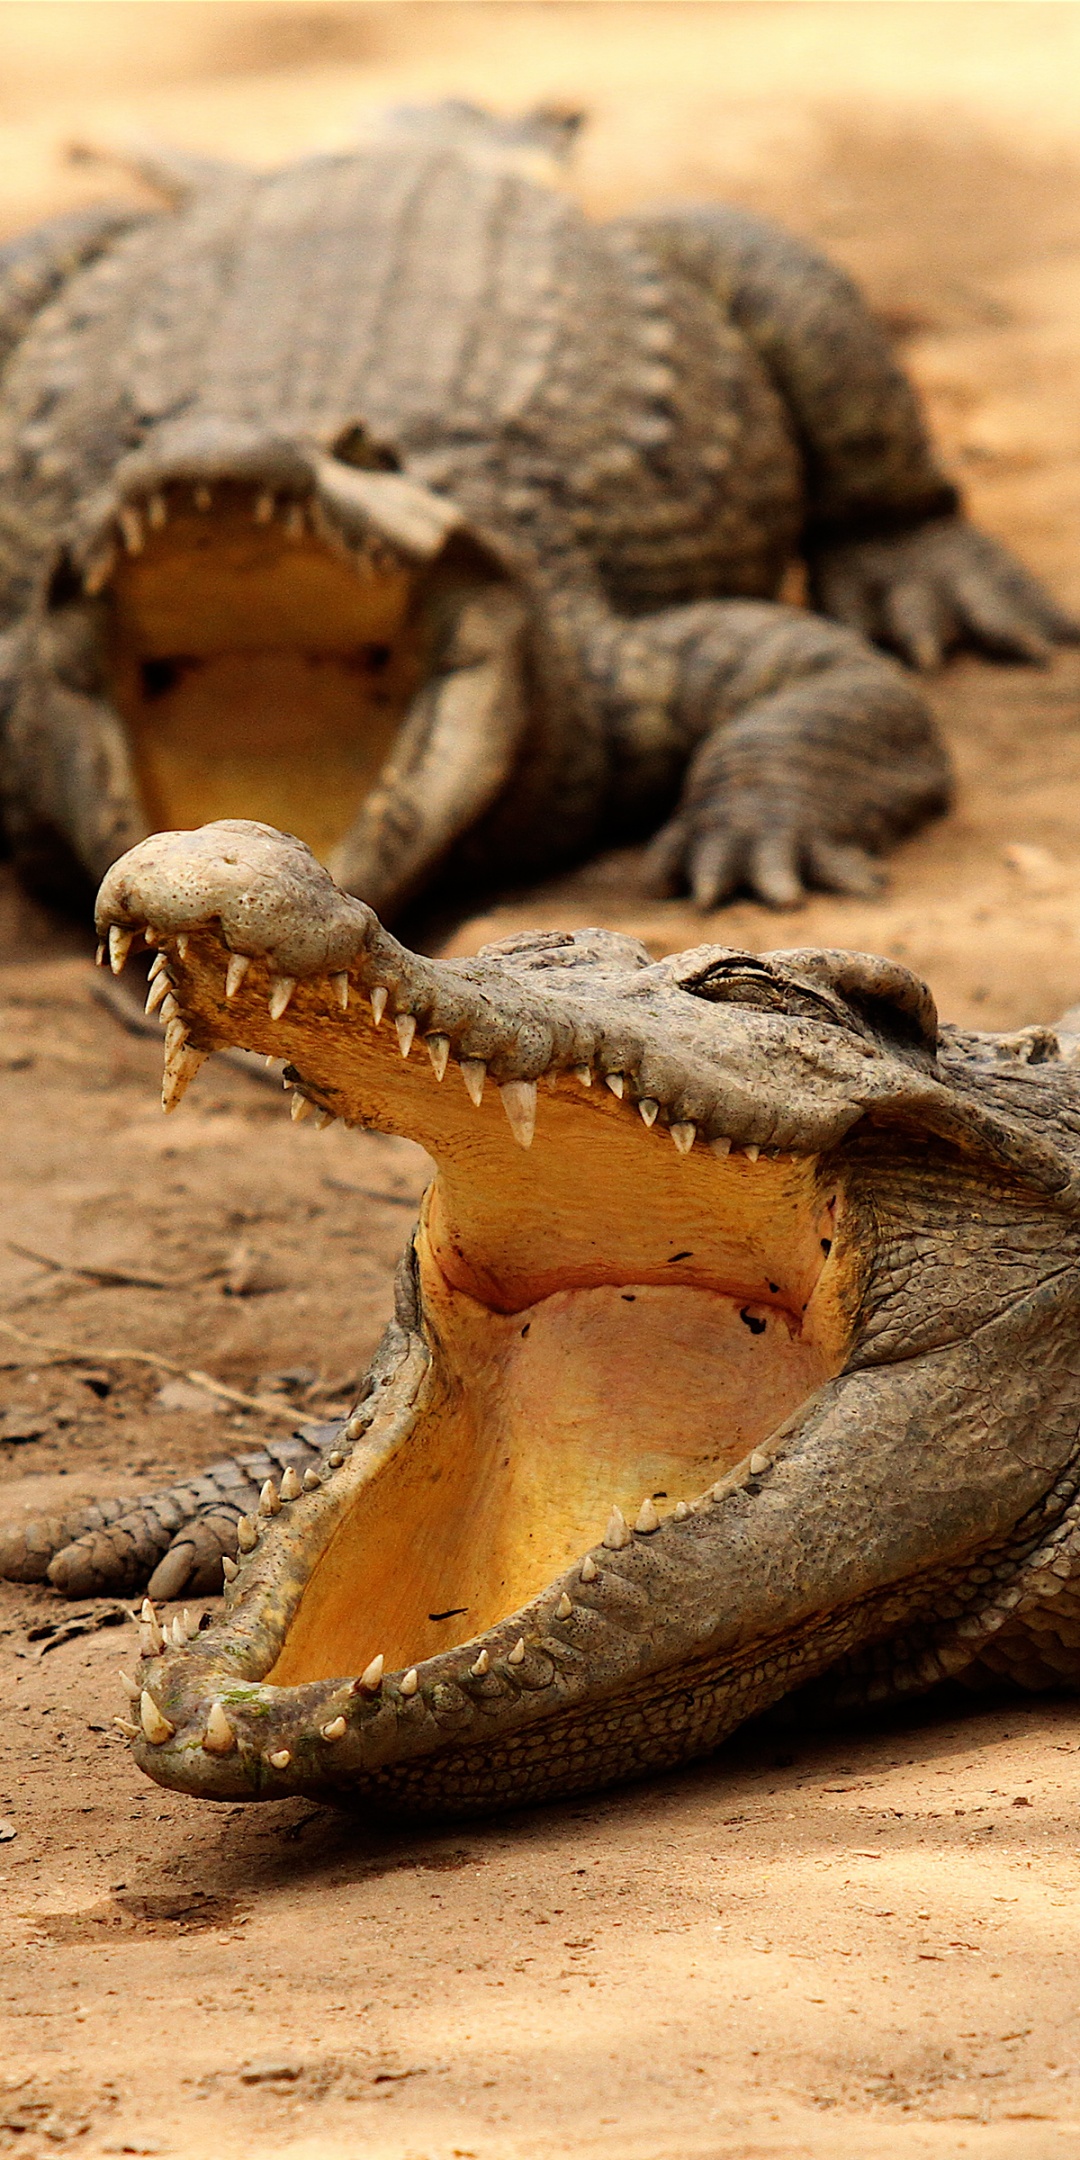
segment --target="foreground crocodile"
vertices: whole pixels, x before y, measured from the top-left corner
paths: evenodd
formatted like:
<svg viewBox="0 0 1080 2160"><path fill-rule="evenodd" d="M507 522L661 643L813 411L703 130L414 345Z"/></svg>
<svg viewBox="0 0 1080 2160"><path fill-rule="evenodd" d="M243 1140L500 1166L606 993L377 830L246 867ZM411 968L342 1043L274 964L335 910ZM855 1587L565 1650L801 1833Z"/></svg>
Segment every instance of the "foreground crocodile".
<svg viewBox="0 0 1080 2160"><path fill-rule="evenodd" d="M158 214L98 208L58 222L0 252L0 705L8 713L1 788L10 840L28 875L54 890L76 873L93 880L146 831L243 813L294 829L383 915L442 875L447 889L534 876L606 843L656 831L652 876L710 906L741 885L781 905L809 886L869 891L880 853L948 802L948 764L922 695L872 638L929 667L955 642L1036 660L1075 628L1003 549L968 525L929 445L917 399L853 285L809 248L750 215L716 208L595 225L533 170L545 122L510 124L455 106L396 118L364 148L267 175L179 158L153 168L173 202ZM818 617L777 602L787 568L801 556Z"/></svg>
<svg viewBox="0 0 1080 2160"><path fill-rule="evenodd" d="M574 1790L702 1754L751 1713L811 1684L830 1703L866 1703L990 1673L1042 1688L1080 1675L1080 1083L1069 1024L1008 1038L940 1032L929 991L899 964L810 949L760 956L708 946L653 964L635 940L603 931L523 935L469 962L431 962L408 953L295 842L259 825L231 822L142 843L105 880L98 920L118 965L141 931L170 990L165 1101L174 1101L212 1048L236 1043L291 1058L295 1106L420 1139L437 1167L398 1280L397 1311L349 1420L305 1445L257 1492L236 1464L211 1473L202 1516L185 1491L84 1536L58 1557L61 1580L129 1588L163 1552L174 1590L226 1563L226 1615L196 1632L147 1608L130 1731L139 1763L162 1783L220 1798L336 1793L409 1810L466 1809ZM6 1539L7 1570L32 1574L81 1527L78 1520Z"/></svg>

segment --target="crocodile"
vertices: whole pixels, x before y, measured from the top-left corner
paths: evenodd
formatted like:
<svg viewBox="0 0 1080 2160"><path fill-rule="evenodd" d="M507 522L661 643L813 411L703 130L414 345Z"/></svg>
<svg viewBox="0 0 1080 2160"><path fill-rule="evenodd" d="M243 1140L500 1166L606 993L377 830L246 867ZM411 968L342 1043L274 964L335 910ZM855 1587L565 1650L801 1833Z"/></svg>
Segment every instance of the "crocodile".
<svg viewBox="0 0 1080 2160"><path fill-rule="evenodd" d="M168 199L160 209L92 207L0 250L0 710L6 712L1 789L10 844L31 883L72 895L148 832L237 814L297 831L343 884L391 919L434 886L452 898L543 875L608 843L653 841L646 877L709 908L740 889L785 906L809 887L873 891L883 853L949 802L949 763L924 697L900 659L933 668L955 643L1037 661L1077 628L1003 547L968 523L889 340L848 278L807 244L749 213L714 206L590 221L553 176L558 118L507 121L457 105L392 115L359 147L265 173L161 151L141 168ZM804 578L814 611L784 602L792 578Z"/></svg>
<svg viewBox="0 0 1080 2160"><path fill-rule="evenodd" d="M293 1111L410 1136L430 1151L436 1170L398 1276L395 1313L349 1418L293 1442L283 1473L248 1458L108 1524L101 1515L7 1535L2 1567L81 1587L133 1587L157 1560L168 1596L226 1577L223 1617L143 1605L142 1658L121 1720L140 1766L165 1786L230 1800L308 1793L378 1810L462 1812L564 1794L687 1762L781 1699L850 1709L920 1694L945 1680L1059 1687L1080 1677L1080 1014L1009 1037L940 1027L930 990L898 961L813 948L756 954L710 944L660 961L614 931L522 933L467 961L413 955L297 841L256 823L229 821L139 844L106 877L97 915L115 966L144 944L168 1004L164 1101L176 1102L208 1054L227 1043L288 1058Z"/></svg>

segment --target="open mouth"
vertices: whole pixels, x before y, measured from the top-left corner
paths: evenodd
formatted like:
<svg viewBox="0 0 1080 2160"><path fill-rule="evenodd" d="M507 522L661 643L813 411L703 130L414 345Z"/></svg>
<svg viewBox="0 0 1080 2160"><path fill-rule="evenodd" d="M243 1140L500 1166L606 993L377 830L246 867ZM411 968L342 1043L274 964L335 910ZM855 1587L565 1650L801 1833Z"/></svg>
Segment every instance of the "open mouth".
<svg viewBox="0 0 1080 2160"><path fill-rule="evenodd" d="M755 1492L783 1448L786 1428L845 1363L864 1275L835 1149L756 1140L775 1113L735 1070L705 1104L688 1060L655 1060L572 1009L553 1025L540 997L507 1020L468 964L419 961L380 929L368 909L341 896L296 845L255 826L224 823L206 834L158 836L115 866L100 903L114 965L121 965L138 929L157 952L150 995L167 1020L165 1103L176 1102L208 1051L227 1042L286 1057L294 1117L338 1118L419 1140L436 1165L399 1293L399 1325L321 1475L266 1487L257 1517L242 1519L224 1662L215 1630L150 1673L137 1745L152 1775L195 1789L253 1794L378 1779L388 1712L404 1756L452 1703L525 1701L566 1680L603 1603L630 1595L632 1568L650 1550L662 1576L674 1534L695 1531L729 1492ZM638 1657L662 1653L663 1624L647 1612ZM219 890L206 900L200 854L217 842ZM304 903L312 874L333 897L331 916ZM283 896L294 934L271 927ZM162 1648L156 1620L148 1614L148 1650Z"/></svg>

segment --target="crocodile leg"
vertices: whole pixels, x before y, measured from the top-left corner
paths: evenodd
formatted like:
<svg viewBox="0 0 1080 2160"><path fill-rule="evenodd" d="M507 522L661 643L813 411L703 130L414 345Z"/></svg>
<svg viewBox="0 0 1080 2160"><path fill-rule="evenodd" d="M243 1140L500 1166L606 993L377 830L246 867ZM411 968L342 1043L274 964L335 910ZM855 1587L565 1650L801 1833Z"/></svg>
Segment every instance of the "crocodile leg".
<svg viewBox="0 0 1080 2160"><path fill-rule="evenodd" d="M237 1555L239 1519L257 1512L266 1482L291 1475L298 1493L305 1476L318 1480L318 1470L344 1428L339 1421L284 1440L268 1439L258 1449L221 1460L186 1482L136 1499L108 1499L59 1518L40 1519L0 1532L0 1577L23 1582L44 1581L70 1597L128 1593L148 1587L152 1596L166 1600L185 1594L206 1596L222 1589L222 1559Z"/></svg>
<svg viewBox="0 0 1080 2160"><path fill-rule="evenodd" d="M634 224L647 243L711 287L764 362L784 401L804 453L809 503L804 539L813 604L924 669L936 667L949 647L969 643L1006 658L1045 662L1053 646L1080 638L1080 628L1003 547L965 522L958 494L933 457L919 398L896 361L888 338L851 279L804 242L745 212L717 207Z"/></svg>
<svg viewBox="0 0 1080 2160"><path fill-rule="evenodd" d="M874 858L949 803L950 782L946 755L923 697L900 668L846 629L773 602L716 601L676 608L631 624L610 620L593 633L587 661L607 711L625 811L647 815L690 755L680 801L650 850L649 874L660 891L686 881L698 905L708 909L742 886L773 906L793 905L807 886L864 894L882 882Z"/></svg>

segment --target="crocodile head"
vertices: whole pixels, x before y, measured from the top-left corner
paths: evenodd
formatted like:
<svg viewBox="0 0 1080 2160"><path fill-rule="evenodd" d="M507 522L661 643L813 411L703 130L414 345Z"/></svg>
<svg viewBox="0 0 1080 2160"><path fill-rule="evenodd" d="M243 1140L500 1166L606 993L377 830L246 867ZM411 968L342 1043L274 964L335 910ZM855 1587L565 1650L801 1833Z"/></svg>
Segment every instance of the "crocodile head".
<svg viewBox="0 0 1080 2160"><path fill-rule="evenodd" d="M824 1674L839 1692L921 1688L970 1664L1017 1601L1016 1583L1076 1487L1076 1141L1062 1138L1064 1069L988 1038L940 1037L930 992L899 964L813 949L760 956L709 946L655 963L635 940L601 931L524 935L468 961L430 961L409 953L296 842L257 824L231 822L147 840L114 866L99 895L99 927L118 963L141 933L170 984L165 1101L175 1102L205 1055L228 1043L289 1058L296 1111L411 1136L430 1152L436 1171L399 1278L397 1312L353 1414L306 1490L265 1488L259 1515L244 1519L223 1621L178 1650L148 1617L137 1759L161 1783L220 1798L332 1793L414 1810L472 1808L581 1788L701 1754L750 1713Z"/></svg>

